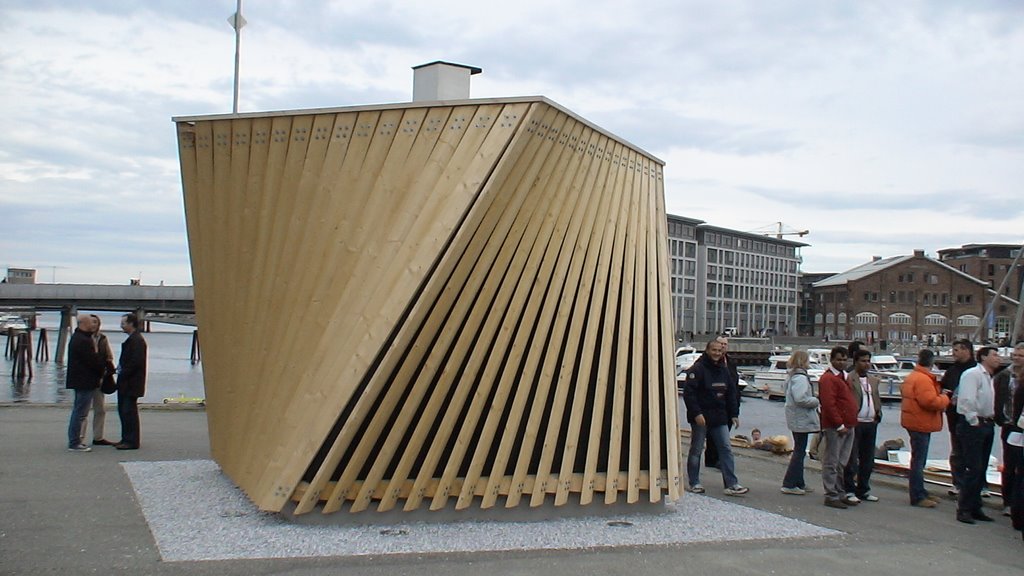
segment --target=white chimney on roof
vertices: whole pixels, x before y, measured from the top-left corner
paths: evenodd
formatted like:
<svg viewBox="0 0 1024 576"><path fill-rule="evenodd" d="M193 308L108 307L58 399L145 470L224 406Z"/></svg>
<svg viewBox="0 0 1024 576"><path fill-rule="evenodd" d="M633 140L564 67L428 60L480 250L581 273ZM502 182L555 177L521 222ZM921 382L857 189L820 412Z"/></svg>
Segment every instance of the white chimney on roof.
<svg viewBox="0 0 1024 576"><path fill-rule="evenodd" d="M481 68L441 61L436 61L413 67L414 73L413 101L465 100L470 98L470 76L482 72Z"/></svg>

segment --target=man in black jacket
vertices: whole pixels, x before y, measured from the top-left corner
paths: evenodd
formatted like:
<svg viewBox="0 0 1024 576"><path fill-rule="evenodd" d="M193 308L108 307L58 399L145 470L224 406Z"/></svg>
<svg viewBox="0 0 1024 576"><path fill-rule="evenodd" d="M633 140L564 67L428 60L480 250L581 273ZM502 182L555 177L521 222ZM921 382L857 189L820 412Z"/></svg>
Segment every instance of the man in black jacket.
<svg viewBox="0 0 1024 576"><path fill-rule="evenodd" d="M690 492L699 493L706 491L700 482L700 461L706 438L712 436L718 449L719 463L726 495L737 496L747 493L748 489L740 485L735 474L735 467L729 439L728 425L738 426L739 397L737 388L732 383L728 367L722 363L723 352L721 343L713 340L706 345L705 352L686 373L683 395L687 411L687 419L691 426L691 436L687 462L687 473Z"/></svg>
<svg viewBox="0 0 1024 576"><path fill-rule="evenodd" d="M735 386L738 395L739 391L738 381L739 382L738 368L731 360L728 354L728 337L724 335L720 335L714 339L722 345L722 364L728 369L731 379L731 385ZM705 466L709 467L718 468L718 450L713 436L706 436L706 442L707 446L704 452L704 458ZM728 427L731 433L732 424L729 422Z"/></svg>
<svg viewBox="0 0 1024 576"><path fill-rule="evenodd" d="M956 431L961 418L956 409L956 393L962 373L978 364L974 359L973 345L970 340L960 339L953 342L952 353L955 363L946 370L941 380L941 389L953 391L953 399L946 411L947 425L950 435L950 443L951 447L949 459L953 486L949 491L950 495L955 496L959 494L963 471L963 453L959 438Z"/></svg>
<svg viewBox="0 0 1024 576"><path fill-rule="evenodd" d="M1014 349L1011 357L1012 365L998 372L993 378L995 398L995 419L1001 430L1000 437L1002 442L1003 468L1001 475L1002 495L1004 505L1003 516L1010 516L1014 490L1016 485L1016 471L1024 457L1024 451L1021 447L1008 444L1009 435L1014 432L1021 432L1013 415L1013 400L1015 391L1024 383L1024 343L1019 343Z"/></svg>
<svg viewBox="0 0 1024 576"><path fill-rule="evenodd" d="M118 411L121 423L122 434L121 441L114 446L119 450L134 450L140 447L140 426L138 408L138 399L145 395L145 387L147 367L147 344L139 330L139 320L135 314L125 314L121 320L121 328L129 336L122 344L118 369L118 389L117 393Z"/></svg>
<svg viewBox="0 0 1024 576"><path fill-rule="evenodd" d="M88 314L80 314L77 318L77 327L70 340L68 354L66 388L74 390L74 401L68 427L68 450L76 452L88 452L92 449L84 443L87 416L93 400L94 393L100 386L105 368L105 362L92 338L92 333L95 329L94 319Z"/></svg>

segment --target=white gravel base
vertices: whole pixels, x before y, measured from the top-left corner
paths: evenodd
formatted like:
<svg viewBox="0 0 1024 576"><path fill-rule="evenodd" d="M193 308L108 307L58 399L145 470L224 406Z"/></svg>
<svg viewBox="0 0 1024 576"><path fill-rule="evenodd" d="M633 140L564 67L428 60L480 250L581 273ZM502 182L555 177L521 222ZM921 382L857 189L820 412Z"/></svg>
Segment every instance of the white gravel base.
<svg viewBox="0 0 1024 576"><path fill-rule="evenodd" d="M710 497L687 494L679 503L667 506L664 514L641 514L612 517L584 517L538 522L469 521L446 523L411 523L386 526L308 525L290 523L277 514L261 512L223 475L215 462L207 460L123 463L164 561L279 558L551 549L576 549L639 545L658 545L745 540L837 536L840 532ZM613 526L608 523L624 522L632 526Z"/></svg>

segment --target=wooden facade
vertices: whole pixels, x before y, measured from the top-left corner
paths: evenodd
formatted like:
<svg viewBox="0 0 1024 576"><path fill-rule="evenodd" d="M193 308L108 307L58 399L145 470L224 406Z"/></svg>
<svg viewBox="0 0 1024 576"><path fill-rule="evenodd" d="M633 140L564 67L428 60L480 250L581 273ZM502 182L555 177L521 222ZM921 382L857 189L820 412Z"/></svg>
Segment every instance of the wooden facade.
<svg viewBox="0 0 1024 576"><path fill-rule="evenodd" d="M212 455L227 475L263 510L279 511L291 501L296 513L431 508L554 504L677 499L681 490L662 162L543 98L533 97L179 118L177 125L197 317L201 334Z"/></svg>

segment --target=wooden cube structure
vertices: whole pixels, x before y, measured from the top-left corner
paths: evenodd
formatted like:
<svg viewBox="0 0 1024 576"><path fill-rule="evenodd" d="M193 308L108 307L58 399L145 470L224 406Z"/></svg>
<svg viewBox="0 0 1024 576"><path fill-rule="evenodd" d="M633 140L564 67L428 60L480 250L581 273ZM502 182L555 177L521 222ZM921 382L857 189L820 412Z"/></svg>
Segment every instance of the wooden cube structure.
<svg viewBox="0 0 1024 576"><path fill-rule="evenodd" d="M662 162L541 96L176 118L197 318L201 335L211 451L224 472L263 510L312 511L418 509L429 499L429 509L505 506L563 504L617 503L677 499L681 488Z"/></svg>

